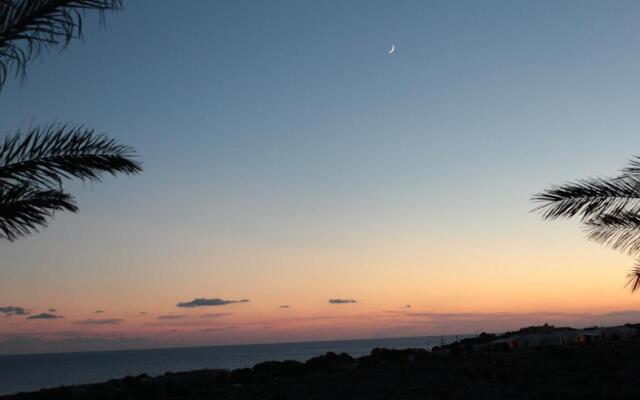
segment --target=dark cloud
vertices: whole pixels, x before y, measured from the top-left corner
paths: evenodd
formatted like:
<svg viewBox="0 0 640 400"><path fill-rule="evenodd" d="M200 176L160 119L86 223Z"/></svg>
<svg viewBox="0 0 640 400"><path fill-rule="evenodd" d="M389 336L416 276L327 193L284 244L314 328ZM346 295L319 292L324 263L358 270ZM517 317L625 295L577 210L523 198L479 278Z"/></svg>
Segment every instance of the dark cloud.
<svg viewBox="0 0 640 400"><path fill-rule="evenodd" d="M197 298L193 300L188 302L181 302L176 305L178 307L190 308L208 306L222 306L230 304L239 303L246 303L250 301L248 299L234 300L226 300L218 298L209 298L211 299L203 298Z"/></svg>
<svg viewBox="0 0 640 400"><path fill-rule="evenodd" d="M54 308L50 308L49 307L48 312L54 313L58 311Z"/></svg>
<svg viewBox="0 0 640 400"><path fill-rule="evenodd" d="M140 315L147 315L148 313L144 311L139 312Z"/></svg>
<svg viewBox="0 0 640 400"><path fill-rule="evenodd" d="M97 310L96 309L95 314L99 314L104 313L106 312L103 310Z"/></svg>
<svg viewBox="0 0 640 400"><path fill-rule="evenodd" d="M157 316L157 319L162 320L169 320L182 319L186 317L186 315L178 315L171 314L169 315L163 315Z"/></svg>
<svg viewBox="0 0 640 400"><path fill-rule="evenodd" d="M121 323L124 320L120 319L114 319L88 319L77 321L75 322L79 324L94 325L112 325Z"/></svg>
<svg viewBox="0 0 640 400"><path fill-rule="evenodd" d="M329 299L328 303L329 302L331 304L348 304L357 303L357 301L352 299L346 299L337 298L333 299Z"/></svg>
<svg viewBox="0 0 640 400"><path fill-rule="evenodd" d="M54 319L60 319L65 318L62 316L49 313L41 313L39 314L31 315L26 319L45 319L49 320Z"/></svg>
<svg viewBox="0 0 640 400"><path fill-rule="evenodd" d="M279 308L284 309L288 309L291 307L288 305L282 305L280 306L279 307Z"/></svg>
<svg viewBox="0 0 640 400"><path fill-rule="evenodd" d="M5 307L0 307L0 313L5 314L5 316L20 315L26 315L30 314L30 311L22 307L12 306L3 306Z"/></svg>
<svg viewBox="0 0 640 400"><path fill-rule="evenodd" d="M206 313L208 314L204 314L200 317L205 318L218 318L230 315L232 315L232 313Z"/></svg>
<svg viewBox="0 0 640 400"><path fill-rule="evenodd" d="M405 304L405 308L411 308L411 305L407 304L406 306Z"/></svg>

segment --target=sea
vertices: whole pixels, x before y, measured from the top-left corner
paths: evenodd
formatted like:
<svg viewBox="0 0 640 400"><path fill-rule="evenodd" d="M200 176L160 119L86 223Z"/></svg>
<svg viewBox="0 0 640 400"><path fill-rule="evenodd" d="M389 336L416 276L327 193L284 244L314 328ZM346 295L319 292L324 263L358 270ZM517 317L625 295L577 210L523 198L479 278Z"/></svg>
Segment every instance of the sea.
<svg viewBox="0 0 640 400"><path fill-rule="evenodd" d="M0 355L0 395L4 395L62 386L103 382L108 380L144 374L155 376L170 372L176 372L203 369L232 369L250 367L260 362L275 360L292 360L303 361L328 352L347 353L355 357L366 355L373 349L379 347L399 349L410 348L421 348L430 349L436 345L451 343L468 335L436 336L329 341L265 344L192 347L134 350L15 355Z"/></svg>

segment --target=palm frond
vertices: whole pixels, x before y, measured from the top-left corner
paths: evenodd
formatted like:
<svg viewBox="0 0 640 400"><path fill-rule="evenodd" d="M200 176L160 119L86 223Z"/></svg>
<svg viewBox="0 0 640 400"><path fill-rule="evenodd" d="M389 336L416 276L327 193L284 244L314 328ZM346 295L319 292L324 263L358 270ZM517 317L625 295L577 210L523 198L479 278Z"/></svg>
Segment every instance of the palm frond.
<svg viewBox="0 0 640 400"><path fill-rule="evenodd" d="M116 142L102 134L96 134L94 130L80 126L74 127L66 125L50 125L44 128L33 128L26 135L18 134L7 137L0 146L0 184L9 185L33 183L50 187L60 185L62 179L71 177L99 181L101 173L109 173L113 175L117 173L136 174L142 171L140 162L135 160L136 154L133 148Z"/></svg>
<svg viewBox="0 0 640 400"><path fill-rule="evenodd" d="M532 197L533 201L540 204L534 210L542 213L544 219L568 218L578 216L583 220L602 214L615 214L626 211L640 212L640 175L623 175L615 178L594 178L581 180L559 186L554 186Z"/></svg>
<svg viewBox="0 0 640 400"><path fill-rule="evenodd" d="M59 190L47 189L42 189L29 185L21 185L19 186L0 186L0 239L5 239L12 241L47 226L47 219L53 216L54 212L63 210L77 212L77 207L72 196Z"/></svg>
<svg viewBox="0 0 640 400"><path fill-rule="evenodd" d="M630 254L635 254L640 253L640 215L635 212L628 212L624 211L613 214L600 214L586 221L585 224L588 238L595 241L612 247L613 249L625 251Z"/></svg>
<svg viewBox="0 0 640 400"><path fill-rule="evenodd" d="M634 292L640 289L640 261L637 261L635 267L628 273L627 278L628 276L628 281L625 287L630 286L631 286L631 291Z"/></svg>
<svg viewBox="0 0 640 400"><path fill-rule="evenodd" d="M640 175L640 156L636 155L634 155L629 161L627 166L620 171L625 175Z"/></svg>
<svg viewBox="0 0 640 400"><path fill-rule="evenodd" d="M4 83L12 68L16 74L24 77L26 65L40 54L45 49L66 47L72 39L82 37L82 13L86 10L95 10L101 13L110 10L121 8L123 0L0 0L0 88Z"/></svg>
<svg viewBox="0 0 640 400"><path fill-rule="evenodd" d="M640 254L640 156L633 156L626 167L622 169L619 176L611 178L593 178L572 182L559 186L555 186L531 197L539 205L533 210L541 212L544 219L570 218L577 216L581 219L585 226L588 238L616 249L632 254ZM640 258L631 272L627 275L628 279L626 286L630 286L633 293L640 288Z"/></svg>

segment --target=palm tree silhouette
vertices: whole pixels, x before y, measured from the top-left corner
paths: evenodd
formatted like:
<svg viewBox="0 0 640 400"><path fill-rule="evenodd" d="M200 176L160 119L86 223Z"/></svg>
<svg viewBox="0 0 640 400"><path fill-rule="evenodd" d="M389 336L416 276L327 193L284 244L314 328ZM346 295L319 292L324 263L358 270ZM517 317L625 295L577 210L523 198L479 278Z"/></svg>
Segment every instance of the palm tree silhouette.
<svg viewBox="0 0 640 400"><path fill-rule="evenodd" d="M584 226L588 238L618 250L624 251L631 255L640 255L640 156L634 156L627 166L621 170L618 176L606 178L589 178L567 183L560 186L553 186L533 196L532 200L540 204L533 210L542 213L543 218L549 220L576 217L580 219ZM628 284L633 292L640 288L640 259L628 275Z"/></svg>
<svg viewBox="0 0 640 400"><path fill-rule="evenodd" d="M18 132L5 138L0 145L0 238L12 241L46 226L55 211L67 211L76 212L78 208L72 196L64 191L62 187L64 180L74 178L99 182L102 174L136 174L143 171L133 148L119 143L87 127L64 124L49 124L42 127L35 127L24 133ZM104 12L121 8L122 0L0 0L0 90L10 74L25 79L27 65L47 49L64 49L72 39L82 37L82 14L88 10L98 11L102 17Z"/></svg>

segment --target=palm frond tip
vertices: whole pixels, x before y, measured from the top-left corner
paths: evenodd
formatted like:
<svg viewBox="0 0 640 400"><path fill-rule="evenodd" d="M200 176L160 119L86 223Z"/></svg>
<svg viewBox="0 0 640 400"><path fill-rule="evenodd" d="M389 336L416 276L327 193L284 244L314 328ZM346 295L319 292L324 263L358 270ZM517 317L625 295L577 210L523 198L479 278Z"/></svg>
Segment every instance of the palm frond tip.
<svg viewBox="0 0 640 400"><path fill-rule="evenodd" d="M544 219L568 218L578 216L583 220L602 214L613 214L623 211L631 211L640 212L640 176L627 175L613 178L591 178L553 187L533 196L532 200L539 204L534 210L542 213Z"/></svg>
<svg viewBox="0 0 640 400"><path fill-rule="evenodd" d="M628 161L628 165L624 168L623 168L621 172L626 175L630 174L633 175L640 175L640 156L636 155L635 155Z"/></svg>
<svg viewBox="0 0 640 400"><path fill-rule="evenodd" d="M59 190L47 189L42 190L28 185L6 187L0 186L0 238L12 241L47 226L47 219L53 216L55 211L66 211L77 212L77 207L72 196Z"/></svg>
<svg viewBox="0 0 640 400"><path fill-rule="evenodd" d="M631 270L627 276L628 277L628 281L626 285L624 286L630 286L632 292L634 292L640 289L640 262L638 262L635 267Z"/></svg>
<svg viewBox="0 0 640 400"><path fill-rule="evenodd" d="M9 72L13 69L17 76L24 76L26 65L40 54L45 49L66 47L72 39L82 37L82 13L86 10L95 10L101 13L122 7L122 0L0 0L0 88L4 83Z"/></svg>
<svg viewBox="0 0 640 400"><path fill-rule="evenodd" d="M640 156L633 156L626 167L622 169L620 175L612 178L593 178L572 182L559 186L555 186L531 197L538 205L533 210L541 213L544 219L550 219L579 217L585 226L588 238L616 249L625 251L631 254L640 254ZM640 259L635 267L628 275L628 281L626 286L631 286L632 293L640 289Z"/></svg>
<svg viewBox="0 0 640 400"><path fill-rule="evenodd" d="M592 240L612 247L613 249L625 251L630 254L635 254L640 253L640 215L634 212L622 211L614 214L601 214L585 222L587 237Z"/></svg>
<svg viewBox="0 0 640 400"><path fill-rule="evenodd" d="M140 162L135 160L136 154L135 150L101 134L96 134L94 130L80 126L76 127L65 125L51 125L44 128L35 128L25 135L17 134L6 138L0 146L0 184L11 184L33 182L46 186L60 185L62 179L72 177L99 181L101 173L105 172L113 175L117 173L136 174L142 171Z"/></svg>

